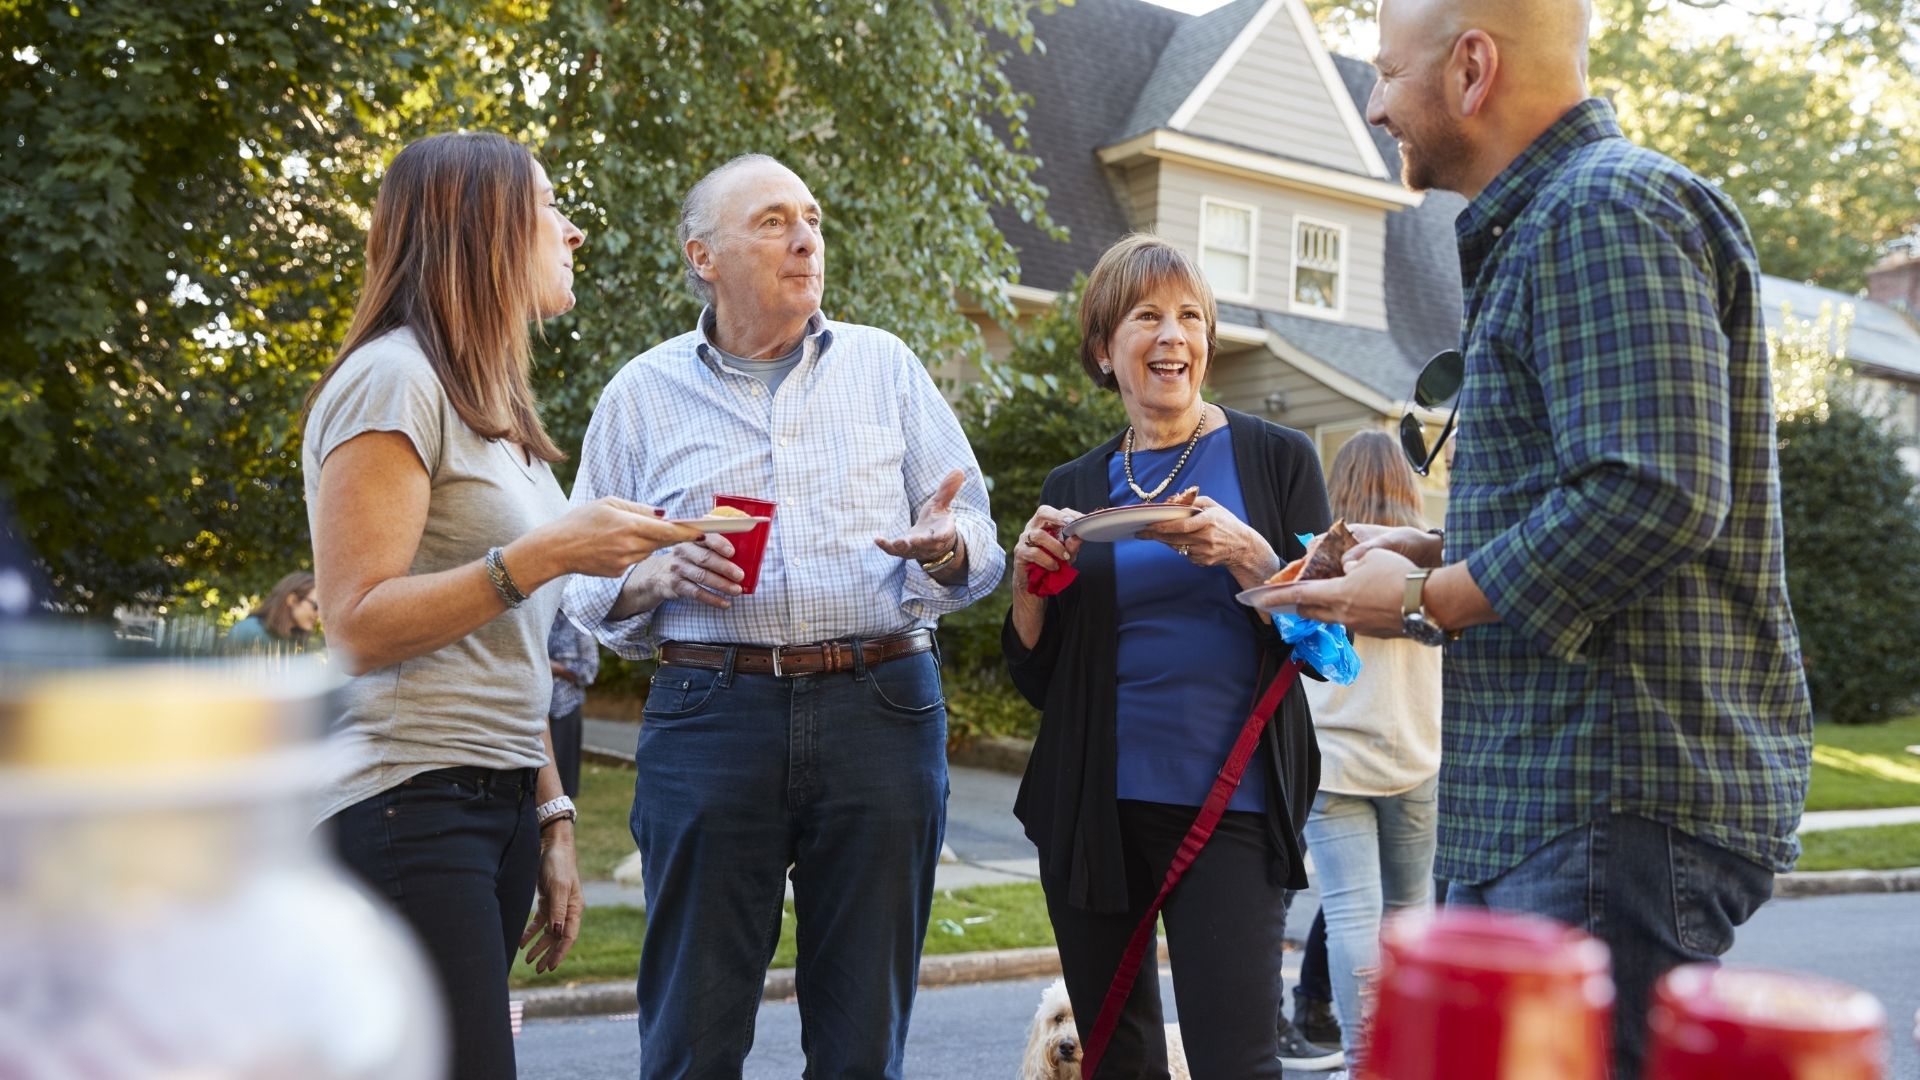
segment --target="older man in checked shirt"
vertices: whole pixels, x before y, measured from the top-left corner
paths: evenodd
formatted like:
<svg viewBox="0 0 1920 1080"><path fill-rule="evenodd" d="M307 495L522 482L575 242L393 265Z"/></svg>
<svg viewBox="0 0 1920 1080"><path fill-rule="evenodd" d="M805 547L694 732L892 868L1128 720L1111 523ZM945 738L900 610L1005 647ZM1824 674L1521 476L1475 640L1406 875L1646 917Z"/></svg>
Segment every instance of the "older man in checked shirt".
<svg viewBox="0 0 1920 1080"><path fill-rule="evenodd" d="M765 498L778 504L755 592L743 595L725 536L664 550L618 579L575 578L565 608L626 658L659 655L639 737L632 831L642 855L649 917L638 981L643 1078L739 1076L750 1045L763 977L781 929L784 886L791 866L798 943L797 982L809 1076L898 1078L946 815L945 710L932 634L936 619L989 593L1004 570L982 478L957 420L915 354L885 330L826 320L819 312L824 271L821 210L800 178L771 158L750 154L709 173L686 197L679 231L691 286L709 303L696 328L635 358L610 382L588 428L575 500L619 494L663 507L675 518L703 516L719 493Z"/></svg>
<svg viewBox="0 0 1920 1080"><path fill-rule="evenodd" d="M1446 901L1534 911L1586 927L1610 944L1616 985L1616 1069L1623 1078L1640 1074L1651 984L1672 965L1716 958L1793 862L1811 755L1810 708L1784 578L1771 391L1752 238L1723 194L1672 161L1626 142L1606 101L1585 97L1587 4L1568 0L1383 0L1370 119L1397 137L1408 186L1458 191L1471 201L1456 223L1465 288L1465 373L1443 556L1443 538L1406 529L1372 534L1348 556L1346 578L1299 586L1273 599L1373 635L1407 634L1447 647L1438 875L1449 884Z"/></svg>

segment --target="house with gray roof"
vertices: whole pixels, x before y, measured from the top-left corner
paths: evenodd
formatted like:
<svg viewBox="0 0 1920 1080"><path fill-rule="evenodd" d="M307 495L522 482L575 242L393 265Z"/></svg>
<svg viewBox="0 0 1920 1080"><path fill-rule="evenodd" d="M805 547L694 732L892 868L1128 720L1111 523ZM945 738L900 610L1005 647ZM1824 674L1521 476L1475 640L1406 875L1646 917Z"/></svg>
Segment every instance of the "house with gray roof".
<svg viewBox="0 0 1920 1080"><path fill-rule="evenodd" d="M1394 141L1365 123L1363 110L1375 76L1369 64L1328 54L1300 0L1237 0L1202 16L1183 15L1136 0L1082 0L1034 21L1046 52L1010 55L1005 70L1015 86L1033 97L1027 123L1052 215L1070 234L1060 241L1009 214L997 222L1020 254L1022 276L1010 296L1029 311L1049 302L1118 238L1132 231L1158 232L1196 257L1220 299L1219 352L1208 382L1220 401L1314 435L1326 462L1354 432L1396 425L1419 369L1433 353L1457 344L1461 293L1451 223L1464 203L1449 193L1410 193L1400 185ZM1430 509L1437 520L1444 505L1444 469L1435 469ZM991 349L1006 339L980 316Z"/></svg>
<svg viewBox="0 0 1920 1080"><path fill-rule="evenodd" d="M1458 345L1462 296L1453 224L1465 202L1454 193L1405 191L1395 142L1363 119L1376 74L1369 63L1328 53L1300 0L1237 0L1202 16L1187 16L1137 0L1080 0L1034 22L1047 50L1007 57L1008 79L1032 97L1028 125L1050 211L1070 235L1059 241L1006 213L997 222L1020 254L1022 277L1009 294L1026 311L1048 303L1118 238L1132 231L1158 232L1196 257L1220 297L1219 351L1208 382L1221 403L1300 429L1316 439L1324 464L1358 430L1395 428L1422 365L1436 352ZM1761 284L1770 323L1779 324L1784 305L1803 318L1817 315L1822 301L1854 304L1846 360L1907 419L1910 446L1920 424L1920 333L1906 315L1882 305L1767 276ZM1444 518L1446 471L1440 462L1427 482L1429 518ZM991 348L1005 349L1006 336L982 314L978 321ZM1443 415L1423 414L1433 439ZM1920 277L1901 286L1920 299Z"/></svg>

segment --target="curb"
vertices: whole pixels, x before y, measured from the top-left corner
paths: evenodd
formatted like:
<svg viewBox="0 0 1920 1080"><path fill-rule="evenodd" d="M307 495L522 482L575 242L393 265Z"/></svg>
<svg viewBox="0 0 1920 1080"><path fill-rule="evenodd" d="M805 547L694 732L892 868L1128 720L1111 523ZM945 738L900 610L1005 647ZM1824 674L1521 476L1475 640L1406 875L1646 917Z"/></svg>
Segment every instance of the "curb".
<svg viewBox="0 0 1920 1080"><path fill-rule="evenodd" d="M1896 870L1877 871L1869 870L1802 871L1778 875L1775 885L1775 897L1831 896L1847 894L1920 892L1920 867Z"/></svg>
<svg viewBox="0 0 1920 1080"><path fill-rule="evenodd" d="M1060 974L1060 960L1054 946L924 957L917 984L921 989L1033 978ZM515 992L516 1000L524 1000L523 1017L532 1019L627 1013L637 1010L636 989L632 980L532 989ZM763 1001L791 1000L796 990L794 969L769 970L763 985ZM1169 960L1165 940L1160 941L1159 957L1162 964Z"/></svg>
<svg viewBox="0 0 1920 1080"><path fill-rule="evenodd" d="M1060 974L1060 959L1053 946L924 957L919 973L918 987L930 988L1043 977ZM524 1001L523 1016L529 1019L631 1013L637 1010L636 987L631 980L528 989L514 992L516 1000ZM1884 871L1849 870L1787 873L1775 878L1775 899L1838 895L1920 892L1920 868ZM768 971L763 984L763 1000L778 1002L794 997L795 972L789 968ZM1161 962L1168 961L1167 946L1163 937L1158 948Z"/></svg>
<svg viewBox="0 0 1920 1080"><path fill-rule="evenodd" d="M1033 740L1007 736L978 736L948 747L948 764L985 769L1017 776L1023 775L1033 748Z"/></svg>

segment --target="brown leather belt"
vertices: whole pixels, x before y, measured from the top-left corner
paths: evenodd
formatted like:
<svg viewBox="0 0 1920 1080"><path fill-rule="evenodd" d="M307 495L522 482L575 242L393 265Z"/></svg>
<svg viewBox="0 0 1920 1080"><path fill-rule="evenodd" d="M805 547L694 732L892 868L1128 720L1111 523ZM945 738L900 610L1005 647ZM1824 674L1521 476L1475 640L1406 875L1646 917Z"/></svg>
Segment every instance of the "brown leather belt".
<svg viewBox="0 0 1920 1080"><path fill-rule="evenodd" d="M659 648L662 663L711 670L725 670L731 652L734 671L747 674L768 674L783 677L851 671L855 669L856 643L852 641L835 641L775 647L677 642L668 641ZM929 651L934 645L934 636L931 630L921 629L859 642L857 652L863 666L872 667L896 659Z"/></svg>

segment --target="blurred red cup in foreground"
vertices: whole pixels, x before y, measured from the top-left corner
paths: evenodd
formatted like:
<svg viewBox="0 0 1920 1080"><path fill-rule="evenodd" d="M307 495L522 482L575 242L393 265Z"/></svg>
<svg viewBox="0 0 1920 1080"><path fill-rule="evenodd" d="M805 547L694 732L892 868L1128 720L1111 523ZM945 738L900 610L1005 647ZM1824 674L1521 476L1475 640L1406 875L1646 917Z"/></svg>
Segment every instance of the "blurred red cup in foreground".
<svg viewBox="0 0 1920 1080"><path fill-rule="evenodd" d="M740 584L744 595L753 593L757 584L761 564L765 551L776 506L773 502L748 497L731 495L716 495L714 501L715 507L731 507L742 511L751 516L768 518L749 531L728 535L728 539L733 545L734 553L730 560L745 572Z"/></svg>
<svg viewBox="0 0 1920 1080"><path fill-rule="evenodd" d="M1843 983L1807 975L1746 967L1703 965L1677 967L1658 982L1649 1015L1650 1043L1646 1080L1880 1080L1886 1074L1885 1010L1871 994Z"/></svg>
<svg viewBox="0 0 1920 1080"><path fill-rule="evenodd" d="M1613 990L1606 946L1583 932L1542 917L1473 909L1441 909L1437 912L1410 914L1389 920L1383 931L1381 969L1370 1046L1359 1073L1363 1080L1607 1080Z"/></svg>

